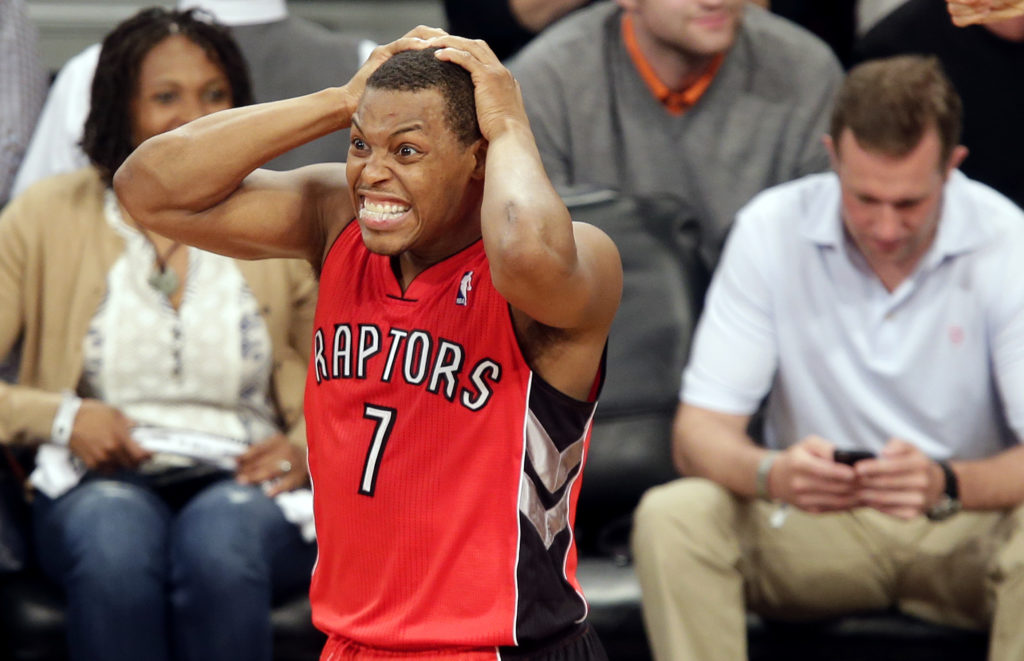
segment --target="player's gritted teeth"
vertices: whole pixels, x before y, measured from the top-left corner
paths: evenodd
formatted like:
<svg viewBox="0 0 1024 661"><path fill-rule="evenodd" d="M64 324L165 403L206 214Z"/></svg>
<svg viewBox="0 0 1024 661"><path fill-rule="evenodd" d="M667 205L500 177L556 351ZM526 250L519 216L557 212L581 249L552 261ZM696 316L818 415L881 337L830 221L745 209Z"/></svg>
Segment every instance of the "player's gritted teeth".
<svg viewBox="0 0 1024 661"><path fill-rule="evenodd" d="M394 225L407 214L411 207L405 203L385 200L375 200L362 197L360 202L359 219L365 225L374 229L385 229Z"/></svg>

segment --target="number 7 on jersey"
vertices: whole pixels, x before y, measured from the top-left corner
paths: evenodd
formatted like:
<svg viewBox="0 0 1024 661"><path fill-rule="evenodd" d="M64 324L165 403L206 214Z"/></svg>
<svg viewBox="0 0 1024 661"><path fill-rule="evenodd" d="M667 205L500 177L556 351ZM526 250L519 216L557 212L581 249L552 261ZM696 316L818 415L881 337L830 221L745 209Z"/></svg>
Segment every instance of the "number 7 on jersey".
<svg viewBox="0 0 1024 661"><path fill-rule="evenodd" d="M373 437L368 449L358 493L372 497L374 494L377 477L384 450L392 431L397 413L395 409L365 403L364 408L364 418L375 421Z"/></svg>

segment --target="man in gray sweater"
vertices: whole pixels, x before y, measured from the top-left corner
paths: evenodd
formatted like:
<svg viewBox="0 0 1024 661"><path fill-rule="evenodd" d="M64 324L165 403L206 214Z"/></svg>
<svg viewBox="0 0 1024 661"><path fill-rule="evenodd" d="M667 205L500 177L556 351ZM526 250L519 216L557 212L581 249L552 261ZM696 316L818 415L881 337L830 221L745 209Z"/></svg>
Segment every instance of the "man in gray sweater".
<svg viewBox="0 0 1024 661"><path fill-rule="evenodd" d="M701 227L700 252L706 267L713 268L736 211L755 194L770 186L829 167L822 140L832 99L842 79L842 69L828 46L807 31L744 0L621 0L595 3L552 26L522 50L509 66L521 85L528 113L548 176L558 187L598 186L632 194L674 194Z"/></svg>

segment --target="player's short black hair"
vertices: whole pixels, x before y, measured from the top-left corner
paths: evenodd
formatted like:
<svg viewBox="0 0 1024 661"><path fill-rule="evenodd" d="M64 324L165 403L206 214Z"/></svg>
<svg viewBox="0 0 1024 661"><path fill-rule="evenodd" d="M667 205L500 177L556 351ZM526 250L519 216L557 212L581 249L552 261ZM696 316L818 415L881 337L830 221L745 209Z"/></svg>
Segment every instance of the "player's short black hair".
<svg viewBox="0 0 1024 661"><path fill-rule="evenodd" d="M418 50L400 51L384 62L368 79L366 87L375 89L413 92L428 89L437 89L445 100L445 119L462 144L469 145L481 137L476 111L473 81L468 71L456 64L438 59L434 54L438 48L427 48Z"/></svg>
<svg viewBox="0 0 1024 661"><path fill-rule="evenodd" d="M119 24L104 38L92 86L90 111L85 124L81 146L109 185L114 173L133 150L131 103L136 92L141 64L148 52L169 36L180 34L202 48L209 58L221 68L229 81L233 106L252 104L252 88L246 62L228 29L215 22L208 13L198 9L179 11L156 7L143 10Z"/></svg>

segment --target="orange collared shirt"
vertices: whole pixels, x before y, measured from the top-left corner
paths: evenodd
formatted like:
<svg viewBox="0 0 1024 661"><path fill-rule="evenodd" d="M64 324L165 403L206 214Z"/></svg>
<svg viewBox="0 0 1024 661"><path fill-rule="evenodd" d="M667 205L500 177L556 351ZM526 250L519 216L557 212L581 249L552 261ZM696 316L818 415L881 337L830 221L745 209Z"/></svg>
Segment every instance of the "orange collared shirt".
<svg viewBox="0 0 1024 661"><path fill-rule="evenodd" d="M631 13L624 13L622 19L622 32L625 45L638 72L655 97L672 115L681 115L696 104L709 87L724 60L724 54L717 55L702 76L686 89L676 92L667 87L659 78L641 51L637 42Z"/></svg>

